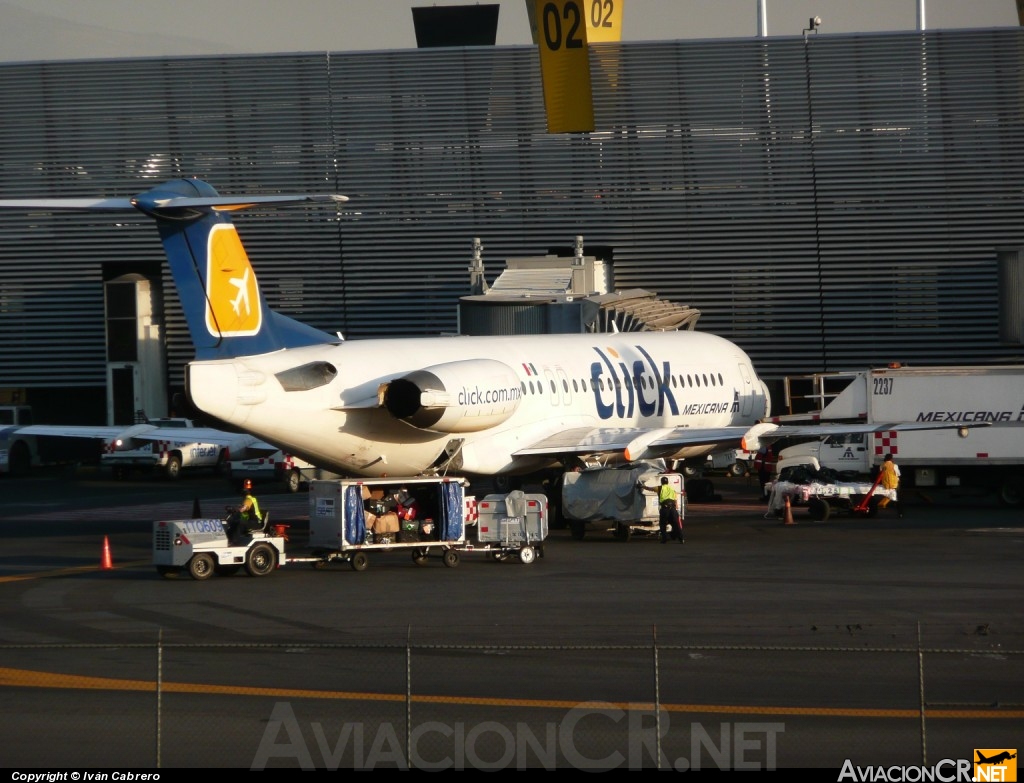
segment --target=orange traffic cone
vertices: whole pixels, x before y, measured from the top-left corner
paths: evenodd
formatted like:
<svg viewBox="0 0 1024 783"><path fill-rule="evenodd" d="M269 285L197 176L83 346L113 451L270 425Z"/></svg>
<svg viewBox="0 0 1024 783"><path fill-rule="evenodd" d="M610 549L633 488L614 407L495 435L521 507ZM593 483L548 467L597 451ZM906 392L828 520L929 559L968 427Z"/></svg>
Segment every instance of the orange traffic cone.
<svg viewBox="0 0 1024 783"><path fill-rule="evenodd" d="M109 541L108 537L104 535L100 570L113 570L113 566Z"/></svg>
<svg viewBox="0 0 1024 783"><path fill-rule="evenodd" d="M784 525L795 525L796 523L793 517L791 507L790 499L788 495L785 498L785 502Z"/></svg>

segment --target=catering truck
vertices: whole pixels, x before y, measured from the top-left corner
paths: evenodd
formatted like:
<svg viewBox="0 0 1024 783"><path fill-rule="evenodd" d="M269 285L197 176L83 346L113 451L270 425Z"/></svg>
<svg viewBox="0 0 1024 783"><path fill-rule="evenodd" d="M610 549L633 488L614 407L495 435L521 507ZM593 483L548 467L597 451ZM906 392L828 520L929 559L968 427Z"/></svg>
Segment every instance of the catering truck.
<svg viewBox="0 0 1024 783"><path fill-rule="evenodd" d="M892 367L847 373L823 374L819 379L834 384L848 376L849 382L814 413L773 418L778 424L810 417L824 424L847 422L885 423L931 422L964 427L929 430L889 430L868 434L833 435L811 442L793 445L779 451L778 476L798 465L812 470L831 469L848 478L872 475L889 452L901 468L901 489L961 486L994 491L1005 505L1024 504L1024 365L1005 366Z"/></svg>

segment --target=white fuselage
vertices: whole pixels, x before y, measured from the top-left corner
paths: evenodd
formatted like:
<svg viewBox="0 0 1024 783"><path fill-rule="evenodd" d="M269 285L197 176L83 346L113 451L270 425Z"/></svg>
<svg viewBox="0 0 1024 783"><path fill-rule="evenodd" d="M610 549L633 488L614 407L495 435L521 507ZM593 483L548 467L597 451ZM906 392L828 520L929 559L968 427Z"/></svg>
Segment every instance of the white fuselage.
<svg viewBox="0 0 1024 783"><path fill-rule="evenodd" d="M189 393L195 405L204 412L323 467L357 476L414 475L430 470L445 451L458 451L462 472L482 474L522 473L551 462L551 458L513 456L515 452L562 431L583 428L648 430L681 427L713 427L749 425L768 413L767 393L744 352L726 339L698 332L489 337L443 337L353 341L290 349L256 356L194 362L189 365ZM450 380L442 394L421 394L425 405L451 406L449 415L435 429L413 426L382 407L383 386L420 371L434 371L434 377ZM332 371L326 379L287 391L278 374L305 366L316 367L313 376L322 377L325 365ZM712 451L711 445L682 450L677 456L694 456ZM457 417L462 422L451 428L447 422Z"/></svg>

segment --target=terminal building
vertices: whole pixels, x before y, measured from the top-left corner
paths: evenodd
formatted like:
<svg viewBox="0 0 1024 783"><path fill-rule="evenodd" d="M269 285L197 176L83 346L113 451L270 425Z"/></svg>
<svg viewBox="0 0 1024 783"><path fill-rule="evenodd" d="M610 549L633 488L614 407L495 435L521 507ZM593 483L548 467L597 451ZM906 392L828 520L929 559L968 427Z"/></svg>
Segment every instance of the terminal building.
<svg viewBox="0 0 1024 783"><path fill-rule="evenodd" d="M609 291L643 291L699 311L698 330L719 333L743 346L766 379L890 364L1001 364L1021 361L1024 305L1024 29L982 29L595 44L590 50L596 129L589 133L548 134L536 47L476 45L405 50L12 63L0 65L0 198L128 196L171 178L199 176L224 194L338 192L351 199L338 207L249 210L235 219L271 307L345 339L451 333L460 329L460 299L472 294L469 269L478 239L488 284L497 280L506 259L574 255L577 236L600 263ZM150 417L171 413L192 348L152 221L141 215L23 213L0 211L0 390L34 405L38 422L119 424L141 407Z"/></svg>

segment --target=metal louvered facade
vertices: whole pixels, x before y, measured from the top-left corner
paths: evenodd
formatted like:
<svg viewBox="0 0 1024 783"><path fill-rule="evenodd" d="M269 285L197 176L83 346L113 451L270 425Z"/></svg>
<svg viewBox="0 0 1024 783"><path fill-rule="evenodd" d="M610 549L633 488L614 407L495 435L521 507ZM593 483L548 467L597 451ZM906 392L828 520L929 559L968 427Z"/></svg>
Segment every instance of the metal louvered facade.
<svg viewBox="0 0 1024 783"><path fill-rule="evenodd" d="M1024 246L1024 30L1003 29L611 44L591 48L597 131L586 134L547 135L537 54L533 47L492 47L375 52L0 64L0 197L129 195L169 178L198 175L223 192L341 192L351 197L342 214L300 208L240 215L236 221L272 307L347 338L450 332L457 328L458 298L468 292L471 239L481 237L491 280L507 257L538 255L583 235L586 247L610 247L615 289L642 288L701 310L700 327L739 342L765 377L876 366L883 363L966 364L1020 361L1024 348L1000 341L999 250ZM163 259L156 231L143 216L1 214L0 219L0 387L85 387L105 385L102 267ZM166 333L172 387L192 352L170 276L164 271Z"/></svg>

